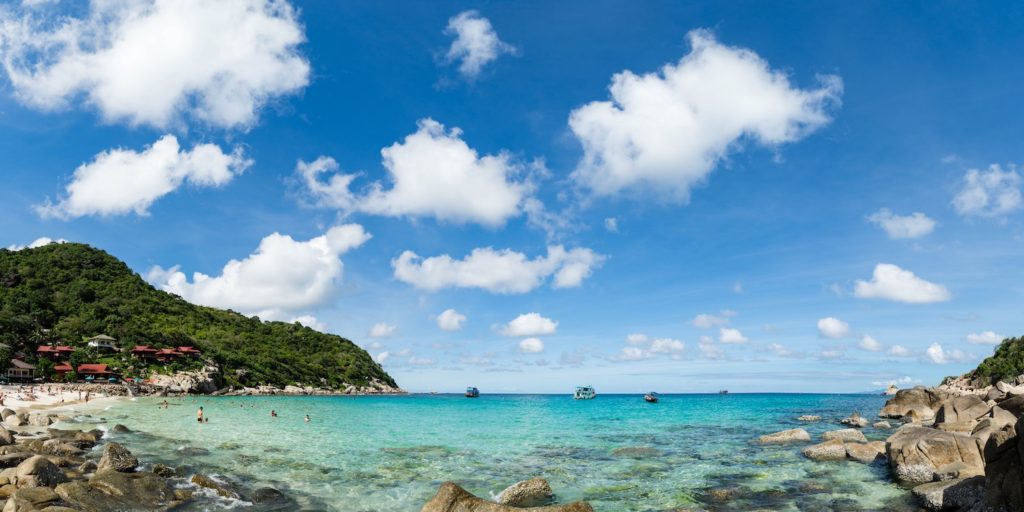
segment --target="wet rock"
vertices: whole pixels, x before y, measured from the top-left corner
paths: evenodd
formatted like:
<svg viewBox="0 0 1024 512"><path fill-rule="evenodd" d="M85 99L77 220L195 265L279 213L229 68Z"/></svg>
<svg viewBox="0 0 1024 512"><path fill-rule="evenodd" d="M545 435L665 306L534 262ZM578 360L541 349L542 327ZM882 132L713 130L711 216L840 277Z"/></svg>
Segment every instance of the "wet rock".
<svg viewBox="0 0 1024 512"><path fill-rule="evenodd" d="M190 482L196 485L212 490L222 497L236 499L240 497L231 484L220 480L215 479L205 475L197 473L191 477Z"/></svg>
<svg viewBox="0 0 1024 512"><path fill-rule="evenodd" d="M613 450L612 455L617 457L630 458L643 458L656 457L661 455L660 451L654 448L648 447L626 447Z"/></svg>
<svg viewBox="0 0 1024 512"><path fill-rule="evenodd" d="M847 455L847 451L843 441L839 439L835 439L807 447L802 450L803 455L813 460L820 461L833 461L846 459Z"/></svg>
<svg viewBox="0 0 1024 512"><path fill-rule="evenodd" d="M877 429L891 429L892 425L887 421L882 420L884 421L879 421L874 423L872 426Z"/></svg>
<svg viewBox="0 0 1024 512"><path fill-rule="evenodd" d="M29 453L10 453L12 454L0 455L0 467L8 468L12 468L16 467L34 454Z"/></svg>
<svg viewBox="0 0 1024 512"><path fill-rule="evenodd" d="M47 458L43 456L37 455L29 458L18 465L14 473L14 478L11 479L18 488L33 487L52 487L56 485L68 481L67 477L63 471Z"/></svg>
<svg viewBox="0 0 1024 512"><path fill-rule="evenodd" d="M851 428L849 429L843 429L824 432L820 437L824 440L829 440L838 439L847 442L853 442L866 443L867 439L861 431Z"/></svg>
<svg viewBox="0 0 1024 512"><path fill-rule="evenodd" d="M175 500L173 489L164 479L152 473L145 472L133 473L127 473L109 469L100 469L89 481L90 486L110 496L128 498L131 502L149 504L166 504Z"/></svg>
<svg viewBox="0 0 1024 512"><path fill-rule="evenodd" d="M984 474L984 460L974 439L969 436L920 427L910 427L901 429L887 440L887 450L891 468L897 480L902 483L915 484L930 482L937 469L947 464L961 461L976 474Z"/></svg>
<svg viewBox="0 0 1024 512"><path fill-rule="evenodd" d="M131 433L133 431L132 430L122 424L117 424L112 427L111 432L121 434L127 433Z"/></svg>
<svg viewBox="0 0 1024 512"><path fill-rule="evenodd" d="M821 420L821 416L815 415L802 415L797 418L797 421L810 422L816 422Z"/></svg>
<svg viewBox="0 0 1024 512"><path fill-rule="evenodd" d="M812 439L805 429L791 429L770 434L760 436L757 441L762 444L780 444L794 442L808 442Z"/></svg>
<svg viewBox="0 0 1024 512"><path fill-rule="evenodd" d="M841 424L857 428L866 428L869 424L868 420L862 417L856 412L850 416L840 421Z"/></svg>
<svg viewBox="0 0 1024 512"><path fill-rule="evenodd" d="M576 502L564 505L556 505L523 509L494 503L477 497L466 491L453 482L445 482L440 487L435 496L424 505L420 512L520 512L527 510L538 512L593 512L593 508L587 502Z"/></svg>
<svg viewBox="0 0 1024 512"><path fill-rule="evenodd" d="M22 512L35 511L44 508L48 505L59 500L59 496L51 489L47 487L33 487L20 489L16 491L12 494L3 508L3 512Z"/></svg>
<svg viewBox="0 0 1024 512"><path fill-rule="evenodd" d="M176 469L166 465L157 463L152 467L152 472L162 477L166 478L170 478L178 475L179 473Z"/></svg>
<svg viewBox="0 0 1024 512"><path fill-rule="evenodd" d="M902 418L908 416L917 421L930 420L934 418L936 412L948 395L942 391L918 386L911 389L899 390L892 398L887 401L878 415L889 418Z"/></svg>
<svg viewBox="0 0 1024 512"><path fill-rule="evenodd" d="M127 449L115 442L110 442L104 447L103 454L98 464L98 470L112 469L117 471L126 472L130 472L135 470L139 463L138 459Z"/></svg>
<svg viewBox="0 0 1024 512"><path fill-rule="evenodd" d="M288 498L280 491L274 488L268 487L263 487L255 490L250 497L250 501L255 504L260 504L264 505L271 504L278 504L287 502Z"/></svg>
<svg viewBox="0 0 1024 512"><path fill-rule="evenodd" d="M82 454L83 450L77 446L68 442L57 439L54 439L43 442L43 453L62 456L74 456Z"/></svg>
<svg viewBox="0 0 1024 512"><path fill-rule="evenodd" d="M11 432L1 425L0 426L0 445L11 445L15 443L15 439Z"/></svg>
<svg viewBox="0 0 1024 512"><path fill-rule="evenodd" d="M536 477L528 480L518 482L510 486L501 492L496 500L500 504L516 507L535 507L550 504L555 496L549 484L545 479Z"/></svg>
<svg viewBox="0 0 1024 512"><path fill-rule="evenodd" d="M886 443L881 441L876 441L867 443L846 443L847 456L851 459L863 463L868 464L885 459Z"/></svg>
<svg viewBox="0 0 1024 512"><path fill-rule="evenodd" d="M981 500L984 493L984 477L974 477L970 478L935 482L922 484L913 488L913 495L920 500L923 506L929 510L937 511L946 510L956 510L962 507L967 507Z"/></svg>
<svg viewBox="0 0 1024 512"><path fill-rule="evenodd" d="M4 421L8 417L17 413L13 410L5 407L1 410L0 411L0 416Z"/></svg>
<svg viewBox="0 0 1024 512"><path fill-rule="evenodd" d="M41 426L43 427L48 426L54 423L54 417L47 413L36 413L28 415L27 420L27 424L31 426Z"/></svg>
<svg viewBox="0 0 1024 512"><path fill-rule="evenodd" d="M81 474L90 473L96 471L98 466L95 462L91 461L86 461L80 465L77 469Z"/></svg>

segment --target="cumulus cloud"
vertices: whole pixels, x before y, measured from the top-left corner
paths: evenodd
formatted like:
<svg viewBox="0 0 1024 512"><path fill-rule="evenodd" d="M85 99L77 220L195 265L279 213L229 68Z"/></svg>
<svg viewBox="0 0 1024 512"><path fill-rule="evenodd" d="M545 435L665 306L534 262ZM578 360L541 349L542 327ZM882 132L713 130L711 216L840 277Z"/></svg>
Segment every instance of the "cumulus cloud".
<svg viewBox="0 0 1024 512"><path fill-rule="evenodd" d="M918 277L912 272L892 264L880 263L875 267L871 281L856 280L853 294L858 298L879 299L908 303L928 303L949 301L953 297L946 287L930 282Z"/></svg>
<svg viewBox="0 0 1024 512"><path fill-rule="evenodd" d="M852 334L849 324L835 317L826 317L818 320L817 325L819 335L825 338L834 339L838 339L848 337Z"/></svg>
<svg viewBox="0 0 1024 512"><path fill-rule="evenodd" d="M302 90L309 82L310 65L298 48L306 39L295 9L285 0L224 0L213 2L194 0L117 2L92 0L81 17L62 17L54 24L53 17L35 8L16 15L13 11L0 11L0 59L18 100L29 106L50 112L83 102L97 109L105 121L166 128L188 117L222 128L248 127L256 122L261 107L275 98Z"/></svg>
<svg viewBox="0 0 1024 512"><path fill-rule="evenodd" d="M54 243L60 244L67 243L67 240L61 239L54 240L48 237L41 237L26 245L28 246L13 244L7 247L7 250L12 251L19 251L27 248L32 249L45 246Z"/></svg>
<svg viewBox="0 0 1024 512"><path fill-rule="evenodd" d="M609 217L604 219L604 226L607 231L611 233L619 233L619 228L617 218L613 217Z"/></svg>
<svg viewBox="0 0 1024 512"><path fill-rule="evenodd" d="M545 317L535 312L522 314L500 328L499 333L505 336L517 337L528 336L536 336L553 334L557 331L558 322Z"/></svg>
<svg viewBox="0 0 1024 512"><path fill-rule="evenodd" d="M91 215L108 216L130 214L147 215L150 207L155 201L188 183L195 187L217 187L225 185L248 168L252 163L238 147L228 155L214 144L200 144L187 151L182 151L175 136L166 135L140 152L127 149L114 149L99 154L90 162L77 167L65 193L56 203L48 202L35 208L42 217L67 219Z"/></svg>
<svg viewBox="0 0 1024 512"><path fill-rule="evenodd" d="M748 342L748 338L744 336L740 330L732 328L721 328L719 332L719 342L727 344L742 344Z"/></svg>
<svg viewBox="0 0 1024 512"><path fill-rule="evenodd" d="M702 356L708 359L721 359L725 355L722 349L716 345L711 337L707 336L701 336L698 342L698 350L701 352Z"/></svg>
<svg viewBox="0 0 1024 512"><path fill-rule="evenodd" d="M965 174L962 187L953 200L953 204L958 213L965 216L996 217L1004 215L1020 209L1024 204L1021 191L1022 179L1013 166L1004 171L1000 165L993 164L986 170L971 169Z"/></svg>
<svg viewBox="0 0 1024 512"><path fill-rule="evenodd" d="M467 318L466 316L461 314L454 309L448 309L439 314L436 320L438 325L442 330L452 332L461 330Z"/></svg>
<svg viewBox="0 0 1024 512"><path fill-rule="evenodd" d="M298 241L289 236L275 233L263 238L255 252L240 260L231 260L223 268L219 276L211 276L196 271L191 280L177 267L165 269L155 265L147 274L147 280L165 291L176 294L193 303L214 307L235 309L246 314L255 314L266 320L286 320L301 312L323 305L332 298L343 273L341 255L365 243L370 237L359 224L348 224L330 228L323 235L304 241Z"/></svg>
<svg viewBox="0 0 1024 512"><path fill-rule="evenodd" d="M717 315L713 314L703 313L696 315L691 324L699 328L705 329L728 324L731 318L736 315L736 311L724 310Z"/></svg>
<svg viewBox="0 0 1024 512"><path fill-rule="evenodd" d="M872 337L868 335L864 335L858 345L863 350L875 352L881 351L885 348L881 343Z"/></svg>
<svg viewBox="0 0 1024 512"><path fill-rule="evenodd" d="M894 345L889 348L888 354L899 357L907 357L912 355L910 350L900 345Z"/></svg>
<svg viewBox="0 0 1024 512"><path fill-rule="evenodd" d="M662 192L677 200L687 201L692 187L704 181L722 159L747 141L772 148L801 139L830 121L829 110L838 101L842 91L842 80L836 76L819 76L820 88L806 90L794 88L784 73L771 69L768 63L752 51L720 44L707 30L694 30L688 35L692 51L677 63L666 64L659 72L640 75L625 70L613 76L610 88L611 100L590 102L570 114L569 126L582 145L584 154L572 176L576 183L598 195L612 195L626 189L641 188Z"/></svg>
<svg viewBox="0 0 1024 512"><path fill-rule="evenodd" d="M544 351L544 344L542 340L538 338L532 337L521 340L518 346L519 351L523 353L539 353Z"/></svg>
<svg viewBox="0 0 1024 512"><path fill-rule="evenodd" d="M433 217L439 220L461 224L476 223L495 228L523 212L525 202L533 188L526 178L527 167L515 162L507 152L481 156L461 138L462 132L457 127L447 131L443 125L431 119L421 119L416 132L407 136L404 140L381 150L383 165L387 169L390 186L374 181L362 194L351 191L351 185L358 175L341 173L337 162L332 158L323 156L312 162L298 161L296 171L312 204L346 211L398 217Z"/></svg>
<svg viewBox="0 0 1024 512"><path fill-rule="evenodd" d="M395 334L397 327L394 325L383 322L379 322L372 326L369 332L370 337L375 338L380 338L389 337Z"/></svg>
<svg viewBox="0 0 1024 512"><path fill-rule="evenodd" d="M779 343L772 343L767 346L769 351L778 356L783 357L792 355L791 350L785 346Z"/></svg>
<svg viewBox="0 0 1024 512"><path fill-rule="evenodd" d="M927 361L936 364L945 364L955 362L963 362L972 359L971 355L965 353L958 349L946 350L938 343L933 343L926 349L925 356Z"/></svg>
<svg viewBox="0 0 1024 512"><path fill-rule="evenodd" d="M936 221L919 212L906 216L897 215L887 208L883 208L868 217L869 221L881 227L891 239L910 239L922 237L931 233L937 225Z"/></svg>
<svg viewBox="0 0 1024 512"><path fill-rule="evenodd" d="M567 251L562 245L548 246L547 255L529 259L525 254L507 249L477 248L462 259L457 260L445 255L423 258L411 251L405 251L392 262L395 278L418 288L433 291L451 287L462 288L479 288L493 293L508 294L526 293L538 287L551 277L553 288L564 288L579 287L606 258L588 248L577 248Z"/></svg>
<svg viewBox="0 0 1024 512"><path fill-rule="evenodd" d="M971 333L966 336L966 341L969 343L974 344L995 345L1001 343L1002 340L1006 338L1004 335L995 333L994 331L985 331L980 333Z"/></svg>
<svg viewBox="0 0 1024 512"><path fill-rule="evenodd" d="M634 333L627 335L626 339L626 343L630 345L646 345L650 339L644 334Z"/></svg>
<svg viewBox="0 0 1024 512"><path fill-rule="evenodd" d="M655 358L661 356L667 356L673 359L679 359L685 349L685 342L671 338L659 338L651 339L643 334L629 334L626 339L627 346L622 348L619 354L609 357L614 361L632 361Z"/></svg>
<svg viewBox="0 0 1024 512"><path fill-rule="evenodd" d="M657 354L674 354L682 352L685 348L685 343L679 340L670 338L657 338L652 341L649 348L650 352Z"/></svg>
<svg viewBox="0 0 1024 512"><path fill-rule="evenodd" d="M495 60L504 54L516 54L516 48L500 40L496 32L488 19L483 17L476 11L470 10L459 13L450 19L444 33L454 37L446 56L447 63L459 62L458 70L463 77L469 80L473 80L477 78L486 64Z"/></svg>

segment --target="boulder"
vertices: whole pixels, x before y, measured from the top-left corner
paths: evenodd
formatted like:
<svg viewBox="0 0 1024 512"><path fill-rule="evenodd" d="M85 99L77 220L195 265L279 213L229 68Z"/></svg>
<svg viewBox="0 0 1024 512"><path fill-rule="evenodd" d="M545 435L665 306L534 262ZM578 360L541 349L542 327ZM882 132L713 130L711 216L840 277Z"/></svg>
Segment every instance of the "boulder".
<svg viewBox="0 0 1024 512"><path fill-rule="evenodd" d="M758 438L758 442L761 444L781 444L793 442L807 442L811 440L810 436L806 430L802 429L792 429L769 434L763 435Z"/></svg>
<svg viewBox="0 0 1024 512"><path fill-rule="evenodd" d="M969 478L943 481L922 484L913 488L913 493L926 509L934 511L949 510L957 510L971 506L982 499L984 492L984 477L973 477Z"/></svg>
<svg viewBox="0 0 1024 512"><path fill-rule="evenodd" d="M521 512L525 510L536 512L593 512L593 508L587 502L575 502L569 504L527 508L517 508L488 501L475 496L452 482L445 482L440 487L435 496L424 505L420 512Z"/></svg>
<svg viewBox="0 0 1024 512"><path fill-rule="evenodd" d="M179 475L178 471L174 468L163 464L157 463L152 467L152 472L162 477L166 478L170 478Z"/></svg>
<svg viewBox="0 0 1024 512"><path fill-rule="evenodd" d="M7 429L0 425L0 445L11 445L15 443L14 437Z"/></svg>
<svg viewBox="0 0 1024 512"><path fill-rule="evenodd" d="M124 472L130 472L135 470L139 463L138 459L127 449L115 442L110 442L104 447L103 454L97 466L98 470L111 469Z"/></svg>
<svg viewBox="0 0 1024 512"><path fill-rule="evenodd" d="M981 398L976 395L964 395L947 399L942 403L937 412L935 418L935 423L952 423L972 421L981 417L990 411L990 406Z"/></svg>
<svg viewBox="0 0 1024 512"><path fill-rule="evenodd" d="M891 429L892 425L887 421L882 420L884 421L879 421L874 423L872 426L877 429Z"/></svg>
<svg viewBox="0 0 1024 512"><path fill-rule="evenodd" d="M40 510L59 500L59 496L53 490L48 487L34 487L19 489L12 494L3 508L3 512L24 512Z"/></svg>
<svg viewBox="0 0 1024 512"><path fill-rule="evenodd" d="M249 500L254 504L265 505L283 504L288 502L287 496L277 489L269 487L265 487L254 490Z"/></svg>
<svg viewBox="0 0 1024 512"><path fill-rule="evenodd" d="M847 429L833 430L822 433L821 438L826 441L829 440L838 439L842 441L866 443L867 439L861 431L851 428Z"/></svg>
<svg viewBox="0 0 1024 512"><path fill-rule="evenodd" d="M1024 446L1020 443L1018 434L1024 427L1024 418L1013 425L992 433L984 447L986 480L985 485L985 504L993 509L1000 510L1024 510Z"/></svg>
<svg viewBox="0 0 1024 512"><path fill-rule="evenodd" d="M887 453L892 471L899 482L907 484L920 484L932 481L936 470L944 465L956 462L963 462L975 475L984 473L984 464L981 452L974 439L965 435L920 427L908 427L901 429L887 439Z"/></svg>
<svg viewBox="0 0 1024 512"><path fill-rule="evenodd" d="M527 480L518 482L510 486L500 493L496 500L499 504L522 508L529 507L536 507L550 504L554 498L554 494L548 482L542 478L537 477Z"/></svg>
<svg viewBox="0 0 1024 512"><path fill-rule="evenodd" d="M197 473L192 476L190 480L195 485L212 490L222 497L236 499L241 498L230 483L201 474Z"/></svg>
<svg viewBox="0 0 1024 512"><path fill-rule="evenodd" d="M857 428L863 428L868 426L869 424L868 420L862 417L856 412L850 416L841 420L840 422L841 424Z"/></svg>
<svg viewBox="0 0 1024 512"><path fill-rule="evenodd" d="M116 433L122 434L125 433L130 433L133 431L132 430L122 424L117 424L112 427L111 432Z"/></svg>
<svg viewBox="0 0 1024 512"><path fill-rule="evenodd" d="M834 439L806 447L802 451L803 455L813 460L820 461L833 461L846 459L847 455L847 451L843 441L839 439Z"/></svg>
<svg viewBox="0 0 1024 512"><path fill-rule="evenodd" d="M145 472L127 473L110 469L100 469L89 480L90 486L110 496L129 498L132 502L150 504L165 504L175 501L174 490L166 480L152 473Z"/></svg>
<svg viewBox="0 0 1024 512"><path fill-rule="evenodd" d="M879 416L890 418L903 418L909 415L913 421L931 420L942 403L948 396L945 392L920 386L910 389L899 390L892 398L888 400L880 411Z"/></svg>
<svg viewBox="0 0 1024 512"><path fill-rule="evenodd" d="M967 420L965 421L939 423L935 423L934 427L942 431L949 432L956 432L968 434L972 432L976 427L978 423L976 420Z"/></svg>
<svg viewBox="0 0 1024 512"><path fill-rule="evenodd" d="M973 476L976 476L976 472L973 469L962 462L954 462L938 467L933 475L933 481L939 481L956 480Z"/></svg>
<svg viewBox="0 0 1024 512"><path fill-rule="evenodd" d="M95 472L97 469L97 464L92 461L86 461L77 468L78 472L83 474Z"/></svg>
<svg viewBox="0 0 1024 512"><path fill-rule="evenodd" d="M851 459L861 463L870 464L876 461L885 459L886 446L884 442L880 441L865 443L846 443L847 456Z"/></svg>
<svg viewBox="0 0 1024 512"><path fill-rule="evenodd" d="M1007 411L1017 417L1024 415L1024 395L1009 398L998 403L998 406L1002 409Z"/></svg>
<svg viewBox="0 0 1024 512"><path fill-rule="evenodd" d="M0 411L0 416L4 421L8 417L17 413L13 410L5 407L1 410Z"/></svg>
<svg viewBox="0 0 1024 512"><path fill-rule="evenodd" d="M54 422L54 418L48 413L36 413L28 415L27 422L29 426L38 426L45 427L50 425Z"/></svg>
<svg viewBox="0 0 1024 512"><path fill-rule="evenodd" d="M0 455L0 467L7 468L15 468L27 459L34 455L30 453L9 453L11 454Z"/></svg>
<svg viewBox="0 0 1024 512"><path fill-rule="evenodd" d="M815 415L802 415L797 418L798 421L807 422L816 422L821 420L821 416Z"/></svg>
<svg viewBox="0 0 1024 512"><path fill-rule="evenodd" d="M29 458L18 465L14 474L13 482L18 488L33 487L52 487L56 485L68 481L67 477L63 471L47 458L43 456L37 455Z"/></svg>
<svg viewBox="0 0 1024 512"><path fill-rule="evenodd" d="M26 419L23 415L13 414L5 418L3 422L6 426L19 427L26 425Z"/></svg>

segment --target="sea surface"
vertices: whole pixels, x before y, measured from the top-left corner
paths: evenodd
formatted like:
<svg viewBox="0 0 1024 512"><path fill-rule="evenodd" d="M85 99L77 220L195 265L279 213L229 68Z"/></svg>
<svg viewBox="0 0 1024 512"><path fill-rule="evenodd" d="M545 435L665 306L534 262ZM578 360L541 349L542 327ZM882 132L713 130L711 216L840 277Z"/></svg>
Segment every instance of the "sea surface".
<svg viewBox="0 0 1024 512"><path fill-rule="evenodd" d="M907 490L890 481L886 466L844 462L817 463L800 456L800 446L759 446L752 441L759 435L804 426L816 440L822 431L841 428L837 421L855 411L873 419L885 401L883 396L804 394L663 395L659 404L648 404L638 395L602 395L593 400L575 401L568 395L483 395L475 400L456 395L421 395L369 397L190 397L170 399L170 408L160 408L161 398L141 398L93 407L77 426L89 429L94 421L109 429L119 422L136 432L107 436L126 445L145 462L184 466L185 474L201 472L236 482L244 489L271 485L297 499L293 509L355 512L418 511L444 481L453 480L480 497L492 497L516 481L539 475L550 481L559 501L588 500L597 511L814 511L917 510ZM248 509L247 503L210 497L194 504L190 510ZM805 424L794 419L803 414L821 415L822 422ZM868 428L863 430L870 440L887 438L887 432ZM211 422L198 425L194 413L201 405Z"/></svg>

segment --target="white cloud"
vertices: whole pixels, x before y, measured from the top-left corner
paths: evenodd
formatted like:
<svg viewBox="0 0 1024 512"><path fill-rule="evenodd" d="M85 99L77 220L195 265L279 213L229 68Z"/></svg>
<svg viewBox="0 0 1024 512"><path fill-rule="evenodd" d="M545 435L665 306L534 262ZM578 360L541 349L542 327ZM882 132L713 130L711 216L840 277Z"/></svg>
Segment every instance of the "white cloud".
<svg viewBox="0 0 1024 512"><path fill-rule="evenodd" d="M437 324L442 330L451 332L461 330L467 318L466 316L461 314L454 309L447 309L437 316Z"/></svg>
<svg viewBox="0 0 1024 512"><path fill-rule="evenodd" d="M885 348L881 343L872 337L868 335L864 335L858 345L863 350L875 352L881 351Z"/></svg>
<svg viewBox="0 0 1024 512"><path fill-rule="evenodd" d="M994 331L985 331L980 333L972 333L967 335L966 338L967 342L973 344L995 345L1001 343L1002 340L1006 338L1004 335L995 333Z"/></svg>
<svg viewBox="0 0 1024 512"><path fill-rule="evenodd" d="M632 346L622 347L620 354L609 358L615 361L635 361L654 358L656 356L649 351L639 347Z"/></svg>
<svg viewBox="0 0 1024 512"><path fill-rule="evenodd" d="M872 384L876 386L883 387L887 387L891 385L900 386L904 386L920 384L922 382L920 379L916 379L909 376L904 376L900 378L887 381L873 381Z"/></svg>
<svg viewBox="0 0 1024 512"><path fill-rule="evenodd" d="M310 66L297 47L306 40L295 9L284 0L188 0L135 2L92 0L83 18L66 17L53 24L53 17L38 11L26 11L20 19L0 10L0 51L3 67L20 102L49 112L84 102L97 109L105 120L162 128L181 123L186 116L220 127L248 127L256 122L260 108L276 97L297 92L309 83Z"/></svg>
<svg viewBox="0 0 1024 512"><path fill-rule="evenodd" d="M391 356L390 352L386 351L382 351L384 352L381 352L375 356L375 359L378 364L382 364L387 361L390 357Z"/></svg>
<svg viewBox="0 0 1024 512"><path fill-rule="evenodd" d="M393 336L397 330L397 326L383 322L379 322L372 326L369 332L370 337L375 338L381 338Z"/></svg>
<svg viewBox="0 0 1024 512"><path fill-rule="evenodd" d="M639 345L646 345L649 341L649 339L645 334L634 333L627 335L626 340L627 344L636 346Z"/></svg>
<svg viewBox="0 0 1024 512"><path fill-rule="evenodd" d="M507 324L501 327L499 331L501 335L514 337L529 336L534 336L554 334L557 330L558 322L542 316L534 311L530 313L521 314Z"/></svg>
<svg viewBox="0 0 1024 512"><path fill-rule="evenodd" d="M889 348L888 354L899 357L907 357L912 355L910 350L900 345L894 345Z"/></svg>
<svg viewBox="0 0 1024 512"><path fill-rule="evenodd" d="M607 231L613 233L618 233L619 230L617 218L613 217L609 217L604 219L604 226Z"/></svg>
<svg viewBox="0 0 1024 512"><path fill-rule="evenodd" d="M918 277L912 272L892 264L880 263L875 267L871 281L856 280L854 290L854 295L859 298L878 299L909 303L927 303L942 302L950 300L952 296L946 287L925 280Z"/></svg>
<svg viewBox="0 0 1024 512"><path fill-rule="evenodd" d="M291 319L289 323L297 323L321 332L326 332L327 326L322 322L318 320L315 316L309 315L301 315Z"/></svg>
<svg viewBox="0 0 1024 512"><path fill-rule="evenodd" d="M339 173L339 165L331 157L321 157L310 163L299 161L296 170L312 202L318 206L385 216L433 217L439 220L457 223L476 223L491 227L502 226L509 218L521 215L526 200L533 187L525 178L527 168L514 162L508 152L481 156L461 138L462 132L457 128L446 131L443 125L431 119L421 119L415 133L408 135L405 139L381 150L384 166L388 172L390 189L380 182L373 182L361 196L353 193L350 188L357 175ZM320 177L330 172L325 181Z"/></svg>
<svg viewBox="0 0 1024 512"><path fill-rule="evenodd" d="M525 353L541 353L544 349L544 344L542 340L538 338L532 337L522 340L518 345L519 351Z"/></svg>
<svg viewBox="0 0 1024 512"><path fill-rule="evenodd" d="M721 348L714 344L714 340L708 336L701 336L698 342L698 349L705 358L710 359L720 359L724 357L724 353Z"/></svg>
<svg viewBox="0 0 1024 512"><path fill-rule="evenodd" d="M583 146L584 156L571 178L597 195L612 195L629 188L646 188L685 202L692 187L704 181L722 159L748 141L773 148L802 138L830 121L828 111L842 93L842 82L838 76L820 76L821 88L806 90L793 88L785 74L771 69L766 61L750 50L722 45L707 30L694 30L688 35L692 51L677 63L666 64L659 72L639 76L629 71L619 72L612 79L610 100L591 102L573 111L568 124Z"/></svg>
<svg viewBox="0 0 1024 512"><path fill-rule="evenodd" d="M262 239L256 251L242 260L231 260L223 268L220 276L211 276L196 271L190 280L177 266L167 270L157 266L148 271L147 280L165 291L176 294L193 303L214 307L235 309L246 314L255 314L266 320L285 320L300 312L323 305L332 298L342 277L343 264L339 256L371 239L369 234L357 223L331 227L325 234L306 241L297 241L286 235L274 233Z"/></svg>
<svg viewBox="0 0 1024 512"><path fill-rule="evenodd" d="M468 10L460 13L450 19L444 33L455 37L447 53L446 58L448 63L459 62L459 71L462 76L469 80L477 78L486 64L495 60L503 54L516 54L516 48L500 40L488 19L481 16L476 11Z"/></svg>
<svg viewBox="0 0 1024 512"><path fill-rule="evenodd" d="M851 335L851 330L849 324L835 317L827 317L818 320L817 325L819 335L826 338L835 339L845 338Z"/></svg>
<svg viewBox="0 0 1024 512"><path fill-rule="evenodd" d="M772 343L768 345L768 350L776 355L781 357L785 357L791 355L792 353L788 348L783 345L779 343Z"/></svg>
<svg viewBox="0 0 1024 512"><path fill-rule="evenodd" d="M67 219L91 215L107 216L128 214L147 215L149 207L158 199L176 190L186 183L196 187L217 187L225 185L251 165L252 161L244 157L240 147L226 155L218 146L211 144L200 144L187 151L182 151L174 135L166 135L140 152L127 149L114 149L98 154L92 161L78 167L66 189L66 195L55 204L48 202L35 208L41 216Z"/></svg>
<svg viewBox="0 0 1024 512"><path fill-rule="evenodd" d="M740 330L732 328L721 328L719 332L719 342L727 344L741 344L750 341L741 332Z"/></svg>
<svg viewBox="0 0 1024 512"><path fill-rule="evenodd" d="M922 237L931 233L937 225L936 221L918 211L908 216L902 216L894 214L887 208L883 208L868 217L869 221L881 227L891 239L910 239Z"/></svg>
<svg viewBox="0 0 1024 512"><path fill-rule="evenodd" d="M729 324L730 318L736 315L736 311L724 310L717 315L705 313L698 314L691 322L692 325L699 328L705 329Z"/></svg>
<svg viewBox="0 0 1024 512"><path fill-rule="evenodd" d="M818 355L819 359L828 360L837 359L844 356L843 350L835 349L828 349L821 351Z"/></svg>
<svg viewBox="0 0 1024 512"><path fill-rule="evenodd" d="M63 239L54 240L48 237L41 237L26 245L19 245L13 244L7 247L7 250L14 251L19 251L27 248L32 249L45 246L54 243L60 244L67 243L67 240Z"/></svg>
<svg viewBox="0 0 1024 512"><path fill-rule="evenodd" d="M938 343L932 343L926 350L925 356L927 361L936 364L944 364L954 362L962 362L970 360L973 357L957 349L947 351Z"/></svg>
<svg viewBox="0 0 1024 512"><path fill-rule="evenodd" d="M477 248L461 260L456 260L447 255L436 256L423 259L412 251L405 251L392 262L395 278L418 288L433 291L451 287L464 288L479 288L493 293L510 294L526 293L538 287L546 280L553 277L552 286L556 288L579 287L606 258L588 248L578 248L567 251L560 245L547 247L547 255L529 259L524 254L507 249Z"/></svg>
<svg viewBox="0 0 1024 512"><path fill-rule="evenodd" d="M659 338L652 341L649 349L651 353L658 354L674 354L681 353L685 348L685 343L677 339L665 338Z"/></svg>
<svg viewBox="0 0 1024 512"><path fill-rule="evenodd" d="M971 169L965 174L963 187L953 200L953 204L959 214L967 216L995 217L1004 215L1020 209L1024 204L1021 191L1022 179L1013 165L1005 172L1000 165L993 164L986 170Z"/></svg>

